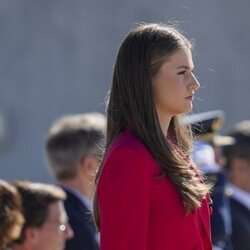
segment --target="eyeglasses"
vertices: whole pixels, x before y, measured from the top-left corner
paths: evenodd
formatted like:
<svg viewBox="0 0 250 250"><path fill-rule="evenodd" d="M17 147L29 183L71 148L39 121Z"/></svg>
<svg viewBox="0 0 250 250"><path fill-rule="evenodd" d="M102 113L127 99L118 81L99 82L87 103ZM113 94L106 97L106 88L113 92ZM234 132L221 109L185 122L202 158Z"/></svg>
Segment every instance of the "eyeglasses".
<svg viewBox="0 0 250 250"><path fill-rule="evenodd" d="M63 222L59 222L51 220L47 220L49 221L45 221L47 222L45 223L52 224L56 225L57 229L62 232L65 232L67 228L69 223L68 220L67 220Z"/></svg>
<svg viewBox="0 0 250 250"><path fill-rule="evenodd" d="M58 229L62 232L65 232L66 230L66 228L68 224L68 222L66 223L61 223L58 225Z"/></svg>

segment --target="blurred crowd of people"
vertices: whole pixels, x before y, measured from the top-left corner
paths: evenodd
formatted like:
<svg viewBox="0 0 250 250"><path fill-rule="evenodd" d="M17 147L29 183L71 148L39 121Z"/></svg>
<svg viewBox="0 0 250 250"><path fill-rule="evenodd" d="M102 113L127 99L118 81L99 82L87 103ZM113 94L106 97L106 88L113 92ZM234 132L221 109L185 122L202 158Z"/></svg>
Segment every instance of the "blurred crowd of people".
<svg viewBox="0 0 250 250"><path fill-rule="evenodd" d="M248 120L237 123L234 127L223 136L218 134L223 124L225 115L223 111L217 110L191 115L185 117L185 122L191 125L195 139L192 158L206 178L208 182L213 182L213 187L211 197L213 202L211 220L211 225L213 248L215 250L245 250L250 249L250 121Z"/></svg>
<svg viewBox="0 0 250 250"><path fill-rule="evenodd" d="M95 174L102 159L106 121L104 115L97 113L88 113L66 116L61 118L54 123L48 133L46 144L47 164L51 173L56 180L57 185L38 183L27 181L18 181L11 183L0 179L0 249L27 250L58 250L62 249L71 250L99 250L99 236L92 217L93 203L95 187ZM194 162L205 176L207 181L213 184L211 196L212 200L211 209L213 210L211 218L213 250L250 250L250 121L243 121L237 124L224 136L218 134L223 124L224 112L217 110L184 117L184 122L190 125L195 139L192 156Z"/></svg>
<svg viewBox="0 0 250 250"><path fill-rule="evenodd" d="M94 181L96 172L101 158L103 147L106 122L104 115L97 113L88 113L65 116L61 118L54 123L49 131L45 145L47 156L47 161L49 168L57 183L56 185L32 182L28 181L17 181L13 183L9 183L3 180L0 181L0 249L25 250L60 250L64 249L73 250L99 250L99 237L92 216L92 203L94 192Z"/></svg>

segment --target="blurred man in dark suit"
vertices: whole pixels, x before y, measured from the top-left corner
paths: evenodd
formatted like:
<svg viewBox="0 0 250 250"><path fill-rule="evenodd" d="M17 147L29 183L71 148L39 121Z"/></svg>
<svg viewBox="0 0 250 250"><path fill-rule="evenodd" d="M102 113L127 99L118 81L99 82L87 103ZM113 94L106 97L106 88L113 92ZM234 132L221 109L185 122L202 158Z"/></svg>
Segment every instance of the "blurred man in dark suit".
<svg viewBox="0 0 250 250"><path fill-rule="evenodd" d="M250 250L250 120L239 123L227 134L236 139L234 145L224 147L223 150L224 156L226 157L227 161L226 167L229 171L231 195L230 199L232 220L232 241L234 250Z"/></svg>
<svg viewBox="0 0 250 250"><path fill-rule="evenodd" d="M104 116L98 113L89 113L85 114L81 114L66 116L56 121L52 126L49 132L46 144L46 149L49 167L52 173L67 194L67 198L64 204L69 218L69 222L74 232L74 237L66 243L66 250L95 250L99 249L99 238L91 215L92 211L92 203L94 191L94 178L98 167L101 154L101 148L103 141L106 122Z"/></svg>

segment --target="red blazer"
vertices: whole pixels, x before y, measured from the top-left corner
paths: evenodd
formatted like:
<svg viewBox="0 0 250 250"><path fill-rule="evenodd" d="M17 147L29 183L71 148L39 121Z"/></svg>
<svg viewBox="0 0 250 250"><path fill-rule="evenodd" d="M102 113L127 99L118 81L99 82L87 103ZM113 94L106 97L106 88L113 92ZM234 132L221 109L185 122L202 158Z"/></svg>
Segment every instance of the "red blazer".
<svg viewBox="0 0 250 250"><path fill-rule="evenodd" d="M160 177L160 169L150 153L142 143L133 135L129 132L125 131L118 136L112 144L106 155L104 162L104 167L99 180L97 192L98 198L100 216L101 250L212 250L210 231L210 219L209 208L207 199L204 200L200 209L187 216L184 215L184 206L181 198L175 187L166 176Z"/></svg>

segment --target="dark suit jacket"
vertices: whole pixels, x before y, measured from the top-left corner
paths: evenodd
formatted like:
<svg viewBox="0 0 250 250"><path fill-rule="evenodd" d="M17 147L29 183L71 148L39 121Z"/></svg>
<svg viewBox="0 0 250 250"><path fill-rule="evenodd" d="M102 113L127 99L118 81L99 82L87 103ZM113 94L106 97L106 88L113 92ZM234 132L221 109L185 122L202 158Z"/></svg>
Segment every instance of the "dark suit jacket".
<svg viewBox="0 0 250 250"><path fill-rule="evenodd" d="M247 208L237 201L235 199L231 198L230 200L232 217L232 239L233 249L236 250L249 250L250 248L250 212Z"/></svg>
<svg viewBox="0 0 250 250"><path fill-rule="evenodd" d="M97 231L96 231L94 223L92 219L91 213L82 202L74 194L62 187L67 194L67 198L64 204L69 220L69 222L74 232L74 237L70 240L66 242L66 250L98 250L99 248L96 238Z"/></svg>
<svg viewBox="0 0 250 250"><path fill-rule="evenodd" d="M230 241L231 231L232 231L231 222L230 210L229 197L225 193L226 186L227 184L227 180L226 175L224 171L220 171L215 173L210 173L206 175L209 180L215 180L214 187L212 192L211 197L213 201L213 212L211 218L212 240L213 244L223 249L230 250L232 249Z"/></svg>

